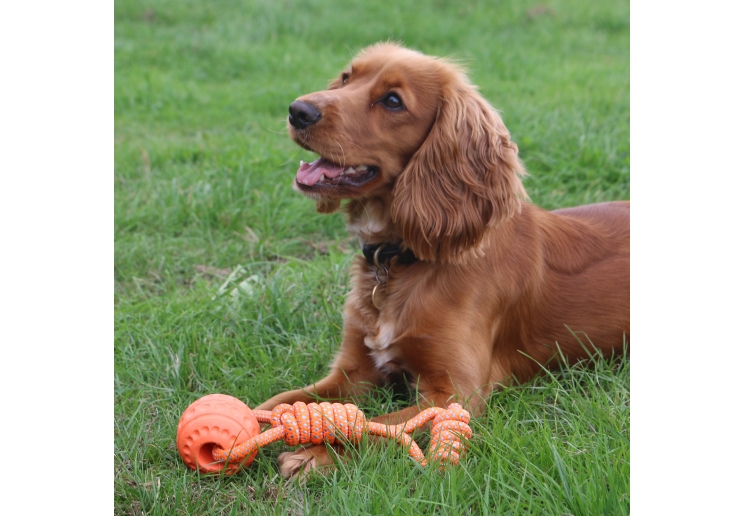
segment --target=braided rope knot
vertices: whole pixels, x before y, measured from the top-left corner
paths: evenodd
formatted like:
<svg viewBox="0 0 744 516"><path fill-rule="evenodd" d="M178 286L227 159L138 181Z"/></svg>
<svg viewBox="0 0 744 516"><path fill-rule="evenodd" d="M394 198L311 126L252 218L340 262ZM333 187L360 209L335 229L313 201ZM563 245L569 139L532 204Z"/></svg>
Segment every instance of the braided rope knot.
<svg viewBox="0 0 744 516"><path fill-rule="evenodd" d="M218 462L240 462L259 448L282 439L288 446L345 443L355 444L361 441L363 433L394 439L408 449L409 455L423 466L427 466L427 459L410 434L432 420L432 435L429 453L429 458L440 463L440 467L447 463L457 464L466 447L462 440L471 439L472 431L468 425L470 414L455 402L445 409L437 407L428 408L412 419L399 425L389 425L368 421L362 411L355 405L325 402L308 404L297 402L292 405L280 404L271 411L254 410L254 414L259 423L271 423L271 429L232 447L228 451L216 445L212 450L213 459Z"/></svg>
<svg viewBox="0 0 744 516"><path fill-rule="evenodd" d="M470 419L470 414L458 404L452 404L434 419L432 426L432 434L430 446L430 456L432 460L436 460L441 463L450 462L454 465L458 465L461 452L464 453L467 443L472 436L472 431L468 424ZM463 437L466 443L462 442Z"/></svg>

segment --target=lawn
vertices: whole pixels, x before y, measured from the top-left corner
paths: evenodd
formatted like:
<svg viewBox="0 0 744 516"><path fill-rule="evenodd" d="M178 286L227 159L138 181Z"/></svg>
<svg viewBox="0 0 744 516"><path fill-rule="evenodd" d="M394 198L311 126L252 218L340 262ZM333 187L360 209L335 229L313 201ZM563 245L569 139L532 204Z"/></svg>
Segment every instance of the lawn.
<svg viewBox="0 0 744 516"><path fill-rule="evenodd" d="M530 174L524 181L532 202L548 209L629 197L629 1L553 1L296 1L116 0L115 5L115 262L114 505L116 514L628 514L630 503L630 365L627 356L564 370L493 395L486 415L473 421L472 448L461 465L446 472L420 469L396 446L363 444L336 470L301 483L281 480L275 459L287 446L278 443L262 451L248 470L231 477L203 477L186 468L175 449L175 429L182 411L195 399L213 392L228 393L254 406L274 394L322 378L339 342L348 266L358 249L339 216L315 214L314 204L291 190L299 160L315 159L290 141L285 128L287 107L298 95L323 88L360 48L380 40L394 39L428 54L450 56L464 63L484 96L500 111ZM369 416L394 410L406 403L385 390L361 406Z"/></svg>

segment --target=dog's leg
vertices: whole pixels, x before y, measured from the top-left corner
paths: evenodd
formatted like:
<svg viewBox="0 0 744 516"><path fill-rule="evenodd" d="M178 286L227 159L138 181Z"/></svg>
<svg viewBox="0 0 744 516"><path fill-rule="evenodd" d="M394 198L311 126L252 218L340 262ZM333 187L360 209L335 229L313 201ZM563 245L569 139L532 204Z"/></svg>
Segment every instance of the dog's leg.
<svg viewBox="0 0 744 516"><path fill-rule="evenodd" d="M413 360L409 364L409 375L412 390L417 393L416 405L391 413L375 417L373 421L391 425L403 423L414 417L420 412L430 407L446 408L450 403L459 403L474 417L480 416L485 410L487 401L495 385L508 375L508 371L497 365L490 334L484 332L474 332L466 336L448 335L442 330L438 339L434 343L430 337L420 338L413 338L404 344L416 355L415 370ZM448 350L458 350L457 356L451 356ZM449 327L458 327L455 323Z"/></svg>
<svg viewBox="0 0 744 516"><path fill-rule="evenodd" d="M419 394L417 404L398 411L374 417L373 421L389 425L395 425L403 423L413 418L421 412L430 407L438 407L445 408L452 403L458 403L470 412L471 417L479 417L485 410L487 400L492 390L491 384L484 380L480 386L470 382L456 384L444 383L435 390L422 385L418 386Z"/></svg>
<svg viewBox="0 0 744 516"><path fill-rule="evenodd" d="M412 406L389 414L385 414L372 418L372 421L390 425L403 423L413 418L426 408L433 407L445 407L451 403L458 402L471 412L471 417L477 417L485 411L485 397L483 388L465 388L461 387L457 389L453 388L436 392L428 396L421 392L419 406ZM343 448L339 446L329 447L325 445L312 446L281 454L278 459L281 473L285 478L298 476L302 477L312 470L333 465L333 454L343 456ZM385 440L381 438L370 437L374 440Z"/></svg>
<svg viewBox="0 0 744 516"><path fill-rule="evenodd" d="M304 388L285 392L274 396L258 406L256 410L271 410L281 403L292 404L297 401L306 403L324 401L346 401L355 396L362 396L379 383L378 379L365 371L349 370L334 366L332 372L326 377Z"/></svg>
<svg viewBox="0 0 744 516"><path fill-rule="evenodd" d="M493 389L492 376L493 368L489 367L488 347L482 346L483 352L486 356L481 357L475 352L467 362L463 357L456 365L451 363L442 367L435 376L429 368L418 375L419 380L416 386L418 393L418 404L390 414L385 414L372 418L372 421L391 425L403 423L413 418L426 408L433 407L446 407L451 403L458 402L471 413L471 417L479 417L485 410L486 402ZM343 451L341 447L313 446L283 453L279 458L281 472L284 477L302 476L313 469L333 465L333 453L341 455ZM436 364L425 364L431 366Z"/></svg>
<svg viewBox="0 0 744 516"><path fill-rule="evenodd" d="M257 407L262 410L271 410L279 404L284 403L291 404L298 401L306 403L320 401L347 401L351 398L364 395L377 386L381 385L384 379L372 360L364 343L365 331L359 326L351 324L347 321L344 331L344 338L339 352L331 368L330 374L321 380L304 388L278 394ZM285 478L304 474L313 469L333 464L332 456L326 446L310 446L281 454L278 459L281 473Z"/></svg>

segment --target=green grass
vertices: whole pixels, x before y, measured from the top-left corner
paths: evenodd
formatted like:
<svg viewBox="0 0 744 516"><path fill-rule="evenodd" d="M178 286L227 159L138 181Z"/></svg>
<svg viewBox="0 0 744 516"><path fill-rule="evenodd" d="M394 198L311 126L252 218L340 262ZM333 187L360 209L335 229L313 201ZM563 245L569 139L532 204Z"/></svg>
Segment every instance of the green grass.
<svg viewBox="0 0 744 516"><path fill-rule="evenodd" d="M313 203L290 190L298 160L311 157L291 143L284 128L287 106L298 95L323 88L359 48L379 40L394 39L430 54L453 56L466 64L484 96L501 111L531 175L524 181L533 203L550 208L629 197L629 2L556 1L542 2L349 1L343 2L128 0L115 3L115 513L120 514L562 514L627 514L629 510L629 363L624 356L586 368L570 368L492 396L486 416L473 421L474 443L462 465L445 473L418 469L397 446L363 445L334 472L302 484L280 480L275 457L287 448L279 443L261 452L251 468L235 477L202 478L184 466L175 450L175 428L187 404L213 391L231 394L254 406L275 393L320 379L339 343L348 266L357 246L345 232L341 217L316 215ZM362 405L369 416L389 411L405 403L385 392ZM242 265L247 275L246 288L216 296L228 275Z"/></svg>

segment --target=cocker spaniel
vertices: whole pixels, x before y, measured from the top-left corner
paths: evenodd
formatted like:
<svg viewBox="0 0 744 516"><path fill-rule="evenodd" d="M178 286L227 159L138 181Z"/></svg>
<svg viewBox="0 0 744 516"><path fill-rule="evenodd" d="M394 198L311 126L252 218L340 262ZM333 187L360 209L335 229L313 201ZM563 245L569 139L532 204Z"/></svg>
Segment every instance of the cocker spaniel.
<svg viewBox="0 0 744 516"><path fill-rule="evenodd" d="M295 189L314 200L320 213L332 213L343 206L350 232L358 237L364 250L352 266L352 289L345 304L343 341L328 376L304 388L278 394L256 408L270 410L279 404L322 399L345 400L401 379L412 385L418 396L412 407L374 419L394 425L411 418L426 406L444 406L456 400L477 416L494 388L512 381L525 382L564 358L573 363L595 350L608 355L629 342L630 237L629 202L611 202L548 212L528 202L521 180L524 169L509 133L496 111L481 97L458 65L389 43L380 43L362 50L326 90L301 96L289 106L289 134L297 144L321 156L313 163L301 163L295 179ZM282 475L290 476L304 469L332 463L326 446L316 446L285 453L279 458Z"/></svg>

